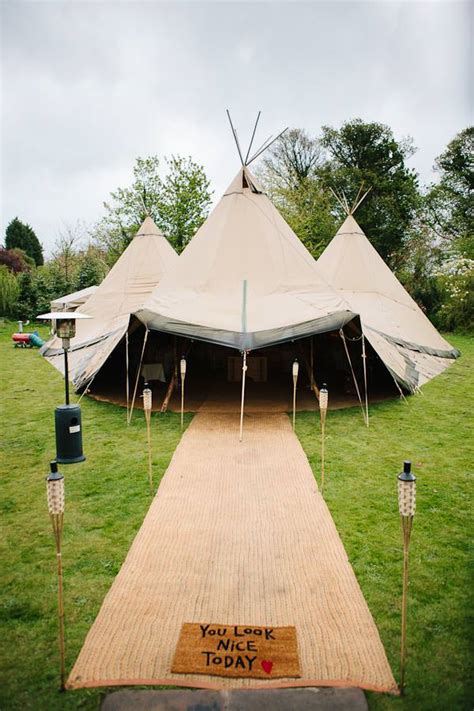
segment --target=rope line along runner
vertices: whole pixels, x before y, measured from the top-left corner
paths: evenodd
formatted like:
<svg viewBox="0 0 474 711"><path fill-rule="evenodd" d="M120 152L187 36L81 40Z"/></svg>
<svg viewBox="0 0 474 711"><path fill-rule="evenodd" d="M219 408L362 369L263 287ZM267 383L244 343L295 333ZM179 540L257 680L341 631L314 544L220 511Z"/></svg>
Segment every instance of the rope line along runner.
<svg viewBox="0 0 474 711"><path fill-rule="evenodd" d="M164 684L209 688L257 688L303 686L357 686L367 689L397 693L397 689L378 631L358 584L326 504L320 494L306 456L292 430L290 418L284 414L247 413L245 438L241 443L236 436L240 413L198 413L184 434L141 527L89 633L68 680L68 688L139 684ZM254 679L170 672L181 629L184 623L295 627L301 678Z"/></svg>

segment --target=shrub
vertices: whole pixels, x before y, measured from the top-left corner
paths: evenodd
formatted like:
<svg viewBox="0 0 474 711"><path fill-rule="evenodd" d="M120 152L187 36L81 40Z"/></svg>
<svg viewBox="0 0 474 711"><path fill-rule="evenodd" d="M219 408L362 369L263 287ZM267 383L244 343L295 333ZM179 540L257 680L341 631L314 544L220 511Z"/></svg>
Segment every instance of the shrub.
<svg viewBox="0 0 474 711"><path fill-rule="evenodd" d="M434 319L438 327L445 330L472 330L474 326L474 260L462 257L453 257L445 262L439 270L436 276L444 295L443 302L436 314Z"/></svg>
<svg viewBox="0 0 474 711"><path fill-rule="evenodd" d="M0 265L0 314L6 317L10 317L15 314L15 310L19 295L19 287L16 276L4 265Z"/></svg>

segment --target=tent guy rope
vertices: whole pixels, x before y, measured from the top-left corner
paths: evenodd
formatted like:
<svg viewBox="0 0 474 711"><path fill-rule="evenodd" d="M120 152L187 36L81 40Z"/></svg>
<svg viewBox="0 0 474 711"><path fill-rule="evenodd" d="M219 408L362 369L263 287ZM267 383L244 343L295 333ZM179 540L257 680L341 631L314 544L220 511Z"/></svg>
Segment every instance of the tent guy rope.
<svg viewBox="0 0 474 711"><path fill-rule="evenodd" d="M364 421L367 424L365 416L364 406L363 405L359 387L355 373L353 367L352 362L347 345L344 332L342 328L339 331L339 333L343 342L344 347L345 351L351 371L355 388L357 395L361 408Z"/></svg>

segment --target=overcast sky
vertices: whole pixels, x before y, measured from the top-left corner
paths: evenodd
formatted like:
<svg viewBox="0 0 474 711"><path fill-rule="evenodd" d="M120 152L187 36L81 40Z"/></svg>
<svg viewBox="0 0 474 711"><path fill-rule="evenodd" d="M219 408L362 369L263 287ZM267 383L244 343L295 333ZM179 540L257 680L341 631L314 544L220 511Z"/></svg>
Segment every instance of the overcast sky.
<svg viewBox="0 0 474 711"><path fill-rule="evenodd" d="M180 154L189 155L204 166L217 198L231 180L239 165L224 109L229 108L243 143L247 142L257 110L262 109L259 141L287 126L304 128L311 134L318 134L322 125L340 126L344 120L357 117L390 125L398 139L411 134L419 151L409 160L426 184L435 178L431 168L436 157L457 132L472 122L472 92L469 88L469 73L472 68L472 3L448 1L436 2L202 2L40 1L0 1L2 33L1 232L15 215L31 224L48 251L63 226L81 220L91 223L100 217L111 189L129 184L136 156Z"/></svg>

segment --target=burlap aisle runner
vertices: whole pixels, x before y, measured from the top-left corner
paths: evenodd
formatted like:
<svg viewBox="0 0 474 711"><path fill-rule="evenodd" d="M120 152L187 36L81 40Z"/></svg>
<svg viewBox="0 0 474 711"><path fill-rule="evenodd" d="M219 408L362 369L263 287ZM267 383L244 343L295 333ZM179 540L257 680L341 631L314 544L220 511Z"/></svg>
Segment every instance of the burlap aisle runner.
<svg viewBox="0 0 474 711"><path fill-rule="evenodd" d="M238 442L238 415L202 413L195 417L177 449L149 511L89 633L68 680L69 688L127 684L169 684L210 688L327 685L353 686L382 691L396 691L396 685L376 627L359 587L325 502L319 493L308 462L285 414L263 414L247 415L243 443ZM170 672L183 623L205 623L296 628L301 678L255 679Z"/></svg>

